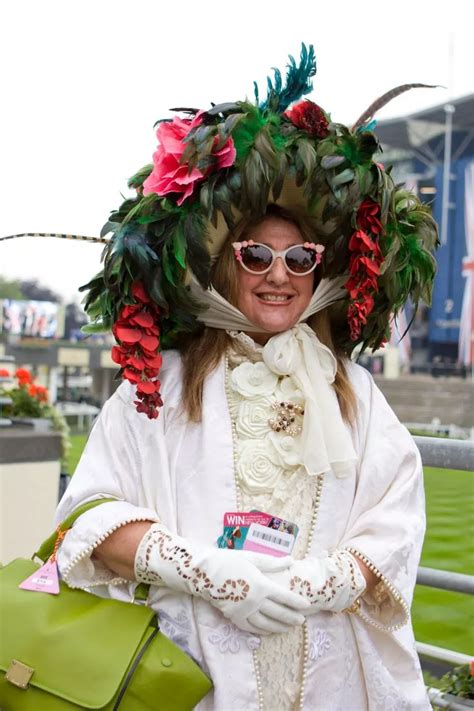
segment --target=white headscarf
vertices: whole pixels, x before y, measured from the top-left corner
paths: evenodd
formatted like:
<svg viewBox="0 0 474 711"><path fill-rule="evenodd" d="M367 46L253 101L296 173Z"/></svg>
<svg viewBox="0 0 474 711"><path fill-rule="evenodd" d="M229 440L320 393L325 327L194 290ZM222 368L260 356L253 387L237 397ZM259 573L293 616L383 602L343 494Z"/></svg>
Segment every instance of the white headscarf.
<svg viewBox="0 0 474 711"><path fill-rule="evenodd" d="M348 277L341 277L333 280L324 279L320 281L307 307L295 325L290 330L271 336L263 348L262 356L267 367L277 375L291 375L306 398L302 435L303 461L308 474L312 476L331 470L339 477L347 475L350 466L357 460L348 428L343 421L333 384L337 369L337 361L330 349L319 341L315 333L304 321L312 315L345 296L343 286ZM198 320L211 328L249 332L267 332L249 321L241 311L233 306L212 287L205 291L193 277L190 287L192 295L207 308L198 316Z"/></svg>

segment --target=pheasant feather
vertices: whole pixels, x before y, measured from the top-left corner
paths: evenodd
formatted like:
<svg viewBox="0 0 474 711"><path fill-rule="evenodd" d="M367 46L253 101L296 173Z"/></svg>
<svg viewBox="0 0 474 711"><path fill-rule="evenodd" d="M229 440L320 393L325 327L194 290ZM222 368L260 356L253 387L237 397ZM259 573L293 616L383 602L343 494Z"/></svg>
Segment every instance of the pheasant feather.
<svg viewBox="0 0 474 711"><path fill-rule="evenodd" d="M72 240L86 241L98 243L102 243L106 244L110 241L101 237L93 237L89 236L68 234L60 233L40 233L36 232L34 233L23 233L11 235L0 237L0 241L3 241L23 237L39 237L56 238Z"/></svg>
<svg viewBox="0 0 474 711"><path fill-rule="evenodd" d="M355 132L363 124L370 119L372 119L376 112L389 103L393 99L405 92L414 88L438 88L438 85L428 85L421 83L412 83L398 86L387 92L375 100L360 116L352 127L352 131Z"/></svg>

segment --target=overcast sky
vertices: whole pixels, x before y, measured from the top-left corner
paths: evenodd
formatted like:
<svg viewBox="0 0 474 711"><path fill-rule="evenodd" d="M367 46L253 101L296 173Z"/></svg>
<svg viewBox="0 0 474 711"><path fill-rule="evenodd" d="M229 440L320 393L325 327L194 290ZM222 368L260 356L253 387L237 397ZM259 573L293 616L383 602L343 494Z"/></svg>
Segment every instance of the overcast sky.
<svg viewBox="0 0 474 711"><path fill-rule="evenodd" d="M393 101L378 116L379 120L422 109L474 91L473 4L462 0L446 2L417 0L389 2L245 0L230 2L211 0L168 2L161 0L80 0L16 0L0 4L1 105L0 120L0 235L33 231L53 231L97 235L111 210L120 204L128 177L150 160L156 143L153 128L154 120L170 115L168 109L174 106L208 107L210 103L240 99L253 95L253 79L259 82L262 94L269 67L285 68L288 53L298 56L301 40L315 45L318 67L311 98L331 113L333 120L350 123L378 96L398 84L413 82L444 85L451 89L415 90ZM101 246L50 240L25 238L0 244L0 275L9 278L36 278L68 299L77 299L77 288L98 270Z"/></svg>

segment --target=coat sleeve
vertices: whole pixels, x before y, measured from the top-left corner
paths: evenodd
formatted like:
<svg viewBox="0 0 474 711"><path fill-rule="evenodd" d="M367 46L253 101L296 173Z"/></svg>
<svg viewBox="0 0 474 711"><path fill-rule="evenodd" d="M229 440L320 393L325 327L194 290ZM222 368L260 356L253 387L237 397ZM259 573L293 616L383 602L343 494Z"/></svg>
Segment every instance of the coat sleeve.
<svg viewBox="0 0 474 711"><path fill-rule="evenodd" d="M160 519L157 502L159 498L156 488L156 480L166 481L167 458L163 433L163 416L150 422L145 416L136 414L128 384L123 384L104 406L95 424L75 473L57 510L56 519L57 524L82 503L102 498L115 499L86 512L79 517L65 537L58 553L58 565L62 577L70 587L89 588L104 585L117 585L126 582L93 557L93 551L109 535L118 528L133 521L149 520L155 522ZM167 491L162 491L163 507L167 498ZM166 476L156 476L157 470ZM154 470L155 476L150 476Z"/></svg>
<svg viewBox="0 0 474 711"><path fill-rule="evenodd" d="M373 593L364 595L360 601L359 616L382 630L394 630L407 623L414 589L425 529L425 516L423 475L420 455L409 432L399 421L369 374L356 366L357 372L359 409L357 425L357 436L359 440L358 482L343 546L366 563L379 579Z"/></svg>

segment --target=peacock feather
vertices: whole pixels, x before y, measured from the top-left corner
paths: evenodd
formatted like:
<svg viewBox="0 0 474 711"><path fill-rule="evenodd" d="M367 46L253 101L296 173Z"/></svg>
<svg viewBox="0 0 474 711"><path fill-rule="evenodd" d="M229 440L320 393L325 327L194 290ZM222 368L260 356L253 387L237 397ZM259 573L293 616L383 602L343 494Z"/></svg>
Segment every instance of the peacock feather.
<svg viewBox="0 0 474 711"><path fill-rule="evenodd" d="M421 83L413 83L401 85L392 89L376 99L359 117L352 128L353 132L361 128L364 123L369 120L372 119L376 112L378 111L396 97L405 92L414 88L438 88L438 85L428 85Z"/></svg>

